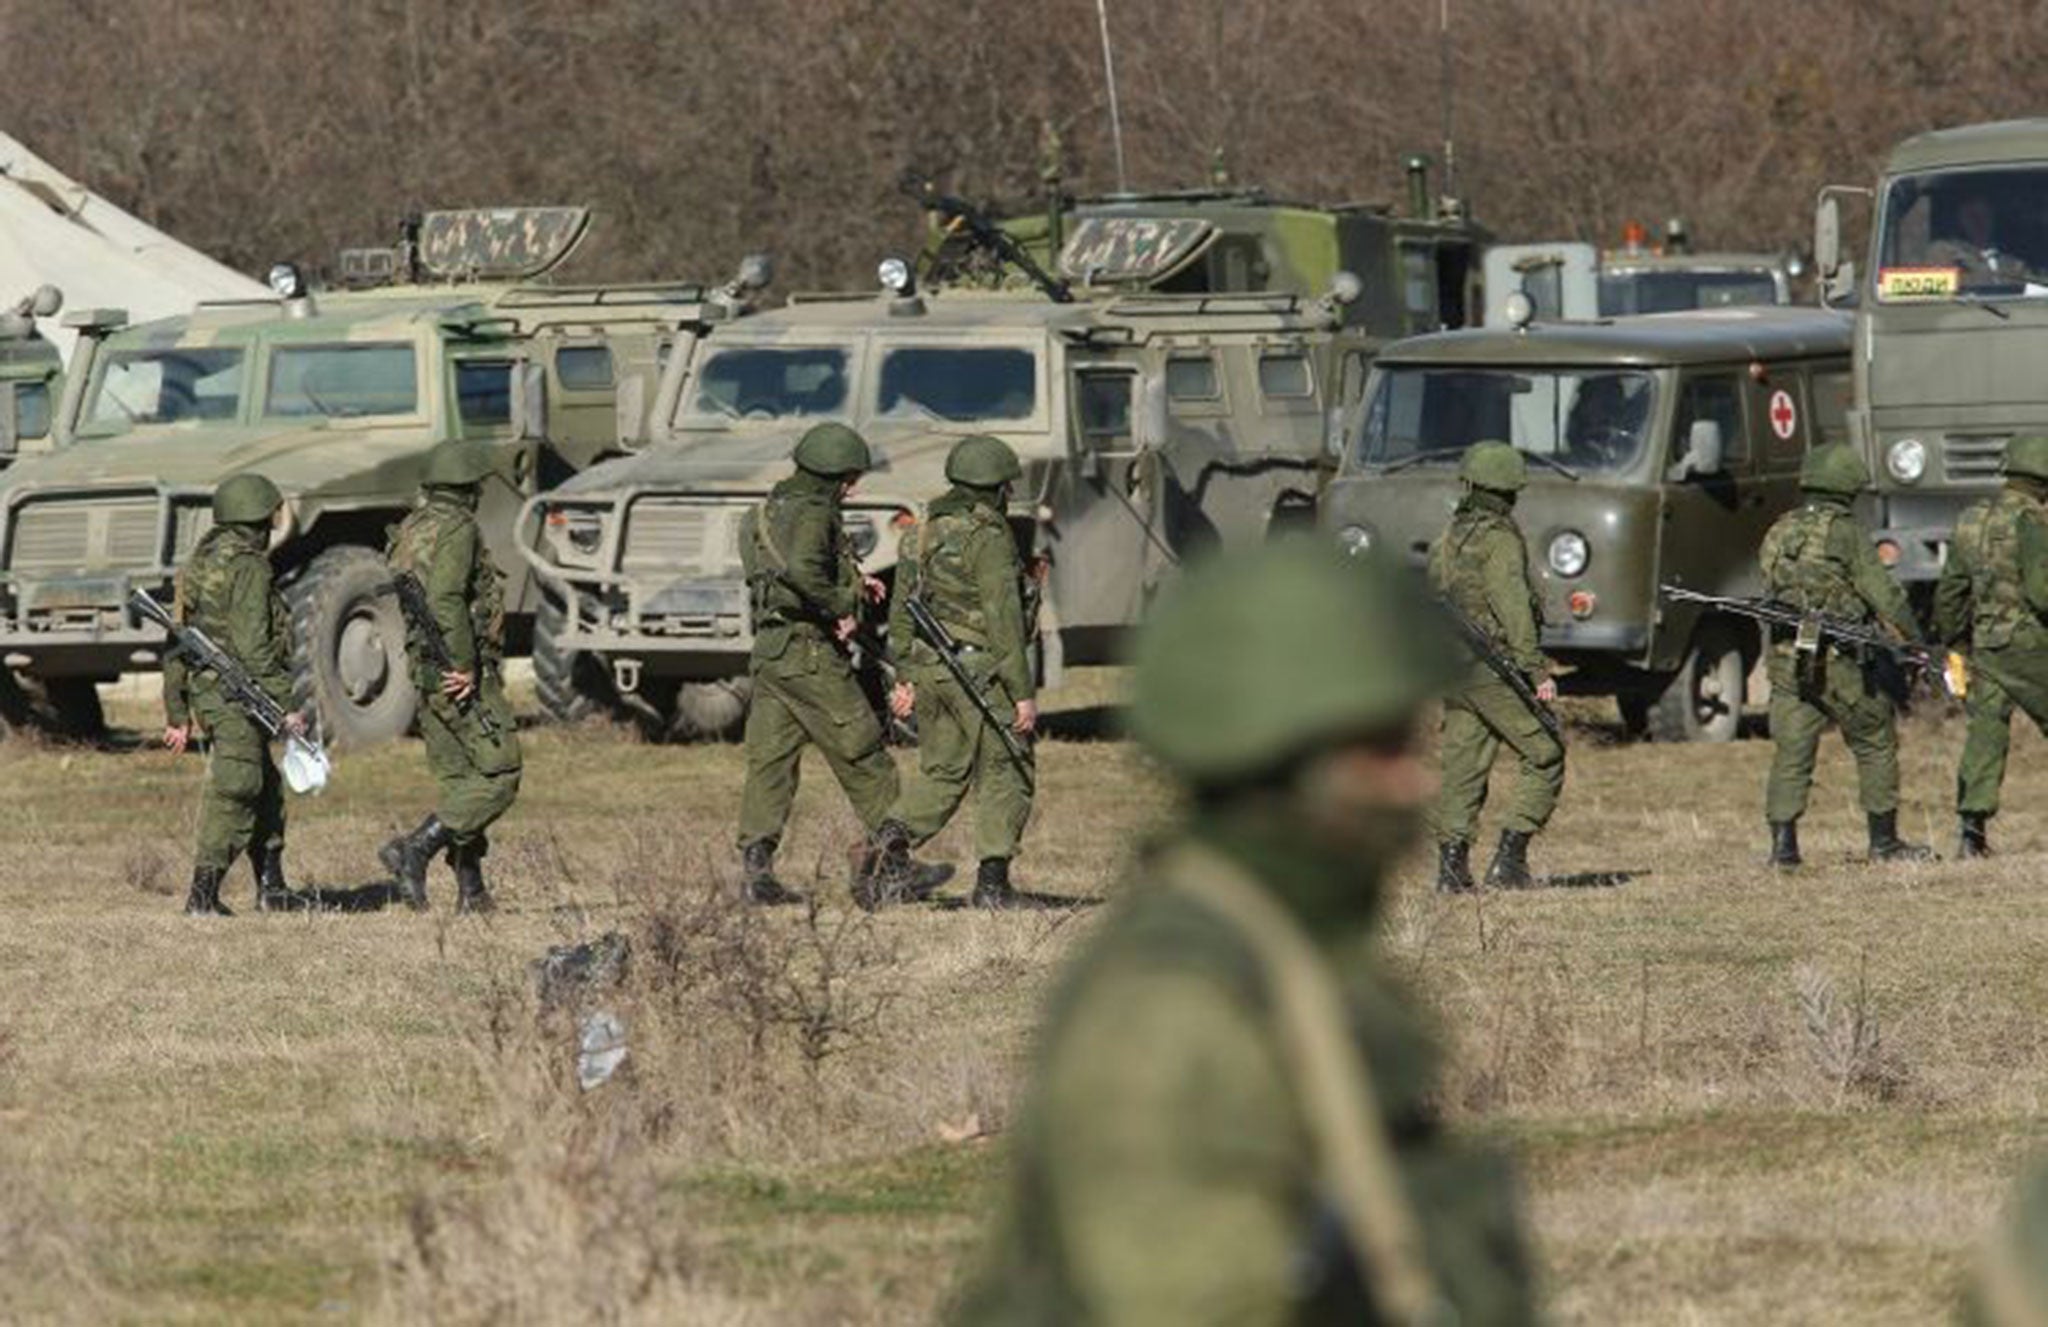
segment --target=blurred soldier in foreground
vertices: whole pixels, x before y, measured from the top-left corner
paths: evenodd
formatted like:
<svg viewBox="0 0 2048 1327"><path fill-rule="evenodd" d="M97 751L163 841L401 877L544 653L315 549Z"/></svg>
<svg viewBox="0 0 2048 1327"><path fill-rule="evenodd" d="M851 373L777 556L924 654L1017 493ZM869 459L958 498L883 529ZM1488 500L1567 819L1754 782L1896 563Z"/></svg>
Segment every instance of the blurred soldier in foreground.
<svg viewBox="0 0 2048 1327"><path fill-rule="evenodd" d="M1765 805L1772 840L1770 864L1785 870L1801 864L1796 824L1807 806L1820 739L1829 721L1838 724L1857 765L1860 802L1867 816L1869 858L1874 861L1924 860L1931 855L1925 846L1904 842L1897 835L1899 776L1895 702L1870 660L1827 637L1802 642L1788 629L1775 630L1769 663L1771 732L1774 748ZM1877 624L1910 642L1919 636L1905 593L1887 572L1851 507L1855 496L1870 483L1865 464L1848 444L1834 443L1815 448L1804 459L1800 481L1804 504L1780 517L1763 538L1760 555L1767 596L1804 612L1820 612L1854 624Z"/></svg>
<svg viewBox="0 0 2048 1327"><path fill-rule="evenodd" d="M426 871L444 850L458 885L457 912L484 912L494 908L481 868L488 850L487 829L509 809L518 793L523 765L515 720L503 688L504 577L485 545L475 515L483 482L493 469L493 451L482 441L447 441L429 453L424 476L425 499L394 529L385 558L396 576L411 575L421 589L428 621L407 618L407 650L422 703L418 720L429 765L439 787L439 806L414 832L385 844L379 857L396 878L405 901L416 910L427 907Z"/></svg>
<svg viewBox="0 0 2048 1327"><path fill-rule="evenodd" d="M942 831L972 787L976 795L976 846L979 865L971 903L1000 909L1018 902L1008 872L1031 812L1035 775L1027 744L1036 726L1035 690L1029 651L1031 629L1023 563L1006 515L1009 486L1022 476L1020 462L1009 446L989 435L961 439L948 456L945 472L953 487L930 505L923 523L904 543L895 581L890 639L896 643L901 674L891 696L891 710L900 718L916 717L919 767L873 838L871 867L860 886L870 907L910 874L909 851ZM920 603L958 646L955 658L976 690L973 696L944 664L937 645L915 630L910 601ZM1013 732L1008 744L976 704L977 697Z"/></svg>
<svg viewBox="0 0 2048 1327"><path fill-rule="evenodd" d="M2006 486L1996 497L1967 509L1959 519L1936 595L1935 628L1941 640L1969 655L1970 673L1965 702L1969 725L1956 779L1961 857L1989 856L1988 821L1997 813L2008 754L2012 713L2017 706L2048 734L2048 602L2048 436L2033 435L2012 440L2005 461Z"/></svg>
<svg viewBox="0 0 2048 1327"><path fill-rule="evenodd" d="M298 901L285 880L283 857L286 817L282 784L264 733L243 710L226 699L212 674L190 668L176 652L164 660L165 745L177 753L187 749L195 722L209 742L208 772L199 821L194 873L185 911L189 915L232 915L220 899L221 882L238 855L247 851L256 880L256 905L259 911L287 907ZM223 481L211 499L214 522L178 573L175 612L180 622L200 629L233 658L280 707L289 711L292 699L290 614L274 585L269 556L270 528L283 496L271 481L253 473ZM303 719L293 713L287 721L291 731L304 732Z"/></svg>
<svg viewBox="0 0 2048 1327"><path fill-rule="evenodd" d="M745 728L746 772L738 833L747 899L760 904L800 903L803 897L774 878L773 861L797 788L804 747L818 746L868 833L873 835L899 794L899 779L880 722L860 686L847 649L859 631L864 601L881 601L886 589L879 580L863 575L842 524L841 505L872 461L861 435L841 423L820 423L806 432L793 451L795 468L743 522L738 541L751 596L755 633L751 665L753 697Z"/></svg>
<svg viewBox="0 0 2048 1327"><path fill-rule="evenodd" d="M1443 666L1428 610L1376 561L1353 561L1324 546L1285 540L1194 570L1164 597L1137 650L1131 725L1140 742L1187 787L1185 819L1144 853L1113 914L1067 969L1039 1038L1037 1072L1015 1131L1012 1184L987 1265L953 1311L962 1324L1519 1323L1534 1317L1529 1273L1505 1163L1446 1136L1429 1105L1437 1054L1416 1013L1372 961L1373 923L1385 871L1418 835L1432 780L1417 748L1416 718Z"/></svg>
<svg viewBox="0 0 2048 1327"><path fill-rule="evenodd" d="M1485 879L1489 886L1516 888L1531 884L1527 847L1553 814L1565 777L1565 749L1534 706L1554 702L1557 692L1539 643L1542 616L1522 533L1511 512L1528 476L1522 455L1506 443L1486 440L1467 450L1459 472L1467 488L1447 529L1431 550L1428 575L1438 594L1475 627L1501 658L1528 681L1527 699L1479 659L1474 659L1444 701L1441 737L1442 787L1435 824L1439 855L1438 890L1457 893L1475 888L1470 869L1470 848L1487 795L1490 773L1503 743L1517 755L1520 768L1508 815Z"/></svg>
<svg viewBox="0 0 2048 1327"><path fill-rule="evenodd" d="M1983 1246L1958 1321L1968 1327L2039 1327L2048 1322L2048 1170L2035 1164L2017 1188L2006 1212Z"/></svg>

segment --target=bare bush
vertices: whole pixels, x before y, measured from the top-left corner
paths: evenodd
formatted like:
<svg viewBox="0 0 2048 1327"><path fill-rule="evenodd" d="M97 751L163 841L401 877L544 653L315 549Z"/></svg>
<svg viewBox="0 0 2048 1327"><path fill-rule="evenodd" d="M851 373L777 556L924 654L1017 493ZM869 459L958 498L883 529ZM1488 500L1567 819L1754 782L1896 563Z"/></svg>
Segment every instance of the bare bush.
<svg viewBox="0 0 2048 1327"><path fill-rule="evenodd" d="M1833 979L1819 965L1801 964L1793 972L1796 1003L1804 1035L1802 1044L1810 1067L1818 1073L1835 1109L1840 1109L1855 1097L1880 1102L1895 1100L1907 1083L1903 1064L1885 1042L1867 980L1867 957L1858 962L1855 982L1846 999L1839 996Z"/></svg>

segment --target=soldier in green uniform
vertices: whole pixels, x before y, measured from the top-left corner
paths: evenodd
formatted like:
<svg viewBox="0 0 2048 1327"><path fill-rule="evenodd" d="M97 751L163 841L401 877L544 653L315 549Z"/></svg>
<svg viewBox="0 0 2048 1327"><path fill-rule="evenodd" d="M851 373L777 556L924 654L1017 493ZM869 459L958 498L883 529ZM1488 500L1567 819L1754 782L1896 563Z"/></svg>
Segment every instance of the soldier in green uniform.
<svg viewBox="0 0 2048 1327"><path fill-rule="evenodd" d="M407 904L417 910L427 907L426 871L444 851L458 883L458 912L484 912L494 908L481 868L488 849L487 829L511 807L520 787L523 762L515 721L503 687L504 576L487 549L475 515L483 481L495 468L491 448L479 440L451 440L437 445L429 455L424 476L425 499L394 529L385 556L394 573L410 573L419 580L454 667L444 671L429 661L422 632L408 623L407 648L415 684L422 698L419 722L429 765L439 788L439 806L410 834L391 840L379 856L395 877Z"/></svg>
<svg viewBox="0 0 2048 1327"><path fill-rule="evenodd" d="M1514 889L1531 884L1527 855L1530 840L1549 822L1565 778L1565 751L1526 702L1481 661L1474 659L1444 700L1441 734L1442 789L1435 824L1439 855L1438 890L1457 893L1475 888L1470 869L1470 848L1487 795L1491 769L1503 744L1516 754L1520 771L1486 884ZM1527 480L1526 462L1518 451L1504 442L1483 441L1466 451L1460 472L1466 488L1447 529L1430 551L1429 573L1432 586L1491 639L1500 655L1525 675L1541 704L1556 699L1548 662L1540 649L1541 605L1531 576L1524 537L1511 512Z"/></svg>
<svg viewBox="0 0 2048 1327"><path fill-rule="evenodd" d="M1072 961L1054 993L1037 1042L1035 1074L1012 1133L1012 1174L985 1264L951 1311L960 1324L1522 1323L1535 1307L1511 1175L1503 1159L1449 1135L1432 1099L1438 1054L1413 1005L1374 960L1374 920L1385 874L1418 832L1432 783L1417 740L1418 714L1445 662L1427 610L1388 567L1298 539L1283 539L1193 570L1163 597L1137 649L1132 732L1189 793L1183 819L1143 851L1110 916Z"/></svg>
<svg viewBox="0 0 2048 1327"><path fill-rule="evenodd" d="M2009 1198L2007 1210L1980 1250L1977 1267L1956 1320L1965 1327L2039 1327L2048 1322L2048 1168L2034 1164Z"/></svg>
<svg viewBox="0 0 2048 1327"><path fill-rule="evenodd" d="M1939 638L1969 655L1970 677L1965 699L1969 725L1956 779L1962 857L1989 856L1988 821L1998 811L2010 740L2011 714L2018 707L2048 734L2048 514L2048 436L2017 437L2007 448L2004 489L1993 499L1970 508L1960 516L1936 596L1935 627Z"/></svg>
<svg viewBox="0 0 2048 1327"><path fill-rule="evenodd" d="M175 652L164 660L165 743L173 752L185 751L198 725L209 741L208 776L202 799L193 878L184 912L191 915L232 915L220 898L221 881L237 857L247 851L255 878L258 910L287 908L299 901L286 882L283 865L286 818L282 785L264 733L243 710L224 697L212 674L193 670ZM214 522L178 573L175 611L181 623L198 628L238 662L278 705L289 712L292 700L290 615L275 587L268 552L273 517L283 503L278 488L264 476L246 473L220 483L212 499ZM286 721L291 732L304 732L303 720L294 712Z"/></svg>
<svg viewBox="0 0 2048 1327"><path fill-rule="evenodd" d="M874 833L899 795L899 779L878 718L862 691L847 651L865 601L879 601L887 591L879 580L863 575L842 526L841 503L872 463L868 447L857 432L840 423L821 423L805 433L793 452L794 469L744 521L739 539L753 604L752 702L744 730L747 768L738 835L746 897L762 905L798 902L803 897L774 878L772 862L796 794L803 751L809 744L819 747L867 832Z"/></svg>
<svg viewBox="0 0 2048 1327"><path fill-rule="evenodd" d="M898 643L899 677L890 702L899 719L916 715L919 768L872 839L870 873L858 883L857 897L872 908L909 871L908 851L934 837L953 816L971 787L977 791L976 842L979 865L971 903L999 909L1018 902L1008 871L1031 813L1035 773L1030 760L1018 761L942 663L935 649L915 634L905 604L916 595L961 647L964 667L1025 750L1037 723L1024 564L1006 516L1009 488L1023 473L1016 454L998 438L977 434L960 440L948 455L944 474L954 487L931 504L923 523L904 541L895 580L890 639Z"/></svg>
<svg viewBox="0 0 2048 1327"><path fill-rule="evenodd" d="M1930 855L1924 846L1904 842L1896 834L1899 778L1895 705L1891 695L1865 660L1822 639L1810 650L1800 650L1793 632L1779 630L1772 643L1769 663L1771 736L1775 745L1764 807L1771 834L1771 864L1785 870L1801 864L1796 824L1807 806L1820 738L1829 722L1837 724L1857 763L1860 803L1867 816L1869 858L1874 861L1922 860ZM1870 483L1867 468L1850 445L1834 442L1809 451L1801 469L1802 505L1780 517L1763 538L1760 558L1767 596L1804 611L1818 611L1858 624L1879 623L1909 642L1919 637L1907 598L1879 560L1868 536L1850 509L1856 495Z"/></svg>

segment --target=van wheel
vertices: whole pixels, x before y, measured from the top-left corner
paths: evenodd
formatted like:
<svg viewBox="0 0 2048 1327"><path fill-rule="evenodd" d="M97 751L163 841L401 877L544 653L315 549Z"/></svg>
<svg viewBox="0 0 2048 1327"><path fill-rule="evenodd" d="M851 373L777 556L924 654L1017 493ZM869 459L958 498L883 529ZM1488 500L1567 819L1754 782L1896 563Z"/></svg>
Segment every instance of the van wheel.
<svg viewBox="0 0 2048 1327"><path fill-rule="evenodd" d="M337 546L320 553L284 593L293 618L298 647L293 663L293 707L310 714L324 740L338 746L366 746L404 735L414 722L418 701L406 656L404 620L395 595L384 591L392 575L381 555L360 546Z"/></svg>
<svg viewBox="0 0 2048 1327"><path fill-rule="evenodd" d="M9 732L31 732L65 741L96 741L106 734L105 716L94 680L81 677L40 678L28 673L0 668L0 727Z"/></svg>
<svg viewBox="0 0 2048 1327"><path fill-rule="evenodd" d="M735 738L740 734L751 701L752 681L748 676L708 682L682 683L675 698L669 736L677 741L720 740Z"/></svg>
<svg viewBox="0 0 2048 1327"><path fill-rule="evenodd" d="M1693 650L1646 713L1646 727L1652 740L1664 742L1728 742L1738 737L1745 693L1744 656L1734 635L1721 627L1707 626L1698 633Z"/></svg>
<svg viewBox="0 0 2048 1327"><path fill-rule="evenodd" d="M566 608L552 593L542 593L535 617L532 654L538 698L547 717L559 723L578 723L595 717L612 715L618 706L618 699L602 660L586 651L568 651L557 644L566 622Z"/></svg>

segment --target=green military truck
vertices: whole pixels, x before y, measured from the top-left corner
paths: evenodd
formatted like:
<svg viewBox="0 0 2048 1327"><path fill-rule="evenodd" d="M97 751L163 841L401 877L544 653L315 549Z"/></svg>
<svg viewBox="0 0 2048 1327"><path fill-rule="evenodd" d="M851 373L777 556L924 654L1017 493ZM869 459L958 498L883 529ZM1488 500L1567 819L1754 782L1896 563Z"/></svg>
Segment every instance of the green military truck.
<svg viewBox="0 0 2048 1327"><path fill-rule="evenodd" d="M49 319L61 309L62 295L55 287L43 286L0 314L0 466L12 465L17 459L52 446L54 416L63 385L63 367L60 353L38 330L38 319Z"/></svg>
<svg viewBox="0 0 2048 1327"><path fill-rule="evenodd" d="M1849 421L1877 483L1875 535L1880 555L1923 599L1939 575L1957 514L1996 488L2006 445L2015 435L2048 431L2048 384L2040 369L2048 360L2048 118L1948 128L1907 139L1891 151L1875 190L1833 186L1822 191L1816 218L1815 263L1827 303L1853 306L1856 323L1855 394ZM1843 202L1866 206L1875 197L1867 264L1859 268L1843 241Z"/></svg>
<svg viewBox="0 0 2048 1327"><path fill-rule="evenodd" d="M1530 482L1516 509L1544 599L1544 649L1570 668L1560 683L1569 692L1615 696L1630 727L1664 740L1732 740L1763 647L1753 622L1658 600L1661 581L1726 595L1759 593L1758 545L1770 522L1797 502L1797 474L1808 447L1845 438L1850 386L1850 320L1827 310L1758 307L1440 334L1407 340L1382 351L1321 511L1322 524L1354 553L1378 547L1421 566L1459 496L1458 460L1473 442L1507 440L1530 459Z"/></svg>
<svg viewBox="0 0 2048 1327"><path fill-rule="evenodd" d="M408 247L347 254L343 273L356 285L416 270L427 282L311 294L289 266L272 273L278 299L206 304L183 316L130 327L118 310L88 310L66 319L81 332L56 424L59 447L0 474L0 654L15 680L46 695L61 727L90 731L100 720L95 683L159 664L163 638L126 609L131 588L166 594L175 569L210 523L209 494L222 478L255 470L273 479L288 496L276 560L298 632L298 692L331 742L361 744L405 732L417 704L402 657L403 626L381 555L388 529L416 499L423 458L440 439L479 437L499 447L499 472L485 490L481 520L500 562L515 573L506 597L516 625L530 614L535 595L514 550L513 522L525 499L595 461L638 445L643 409L663 359L736 304L743 291L664 286L573 288L535 284L576 246L589 220L580 208L428 214Z"/></svg>

